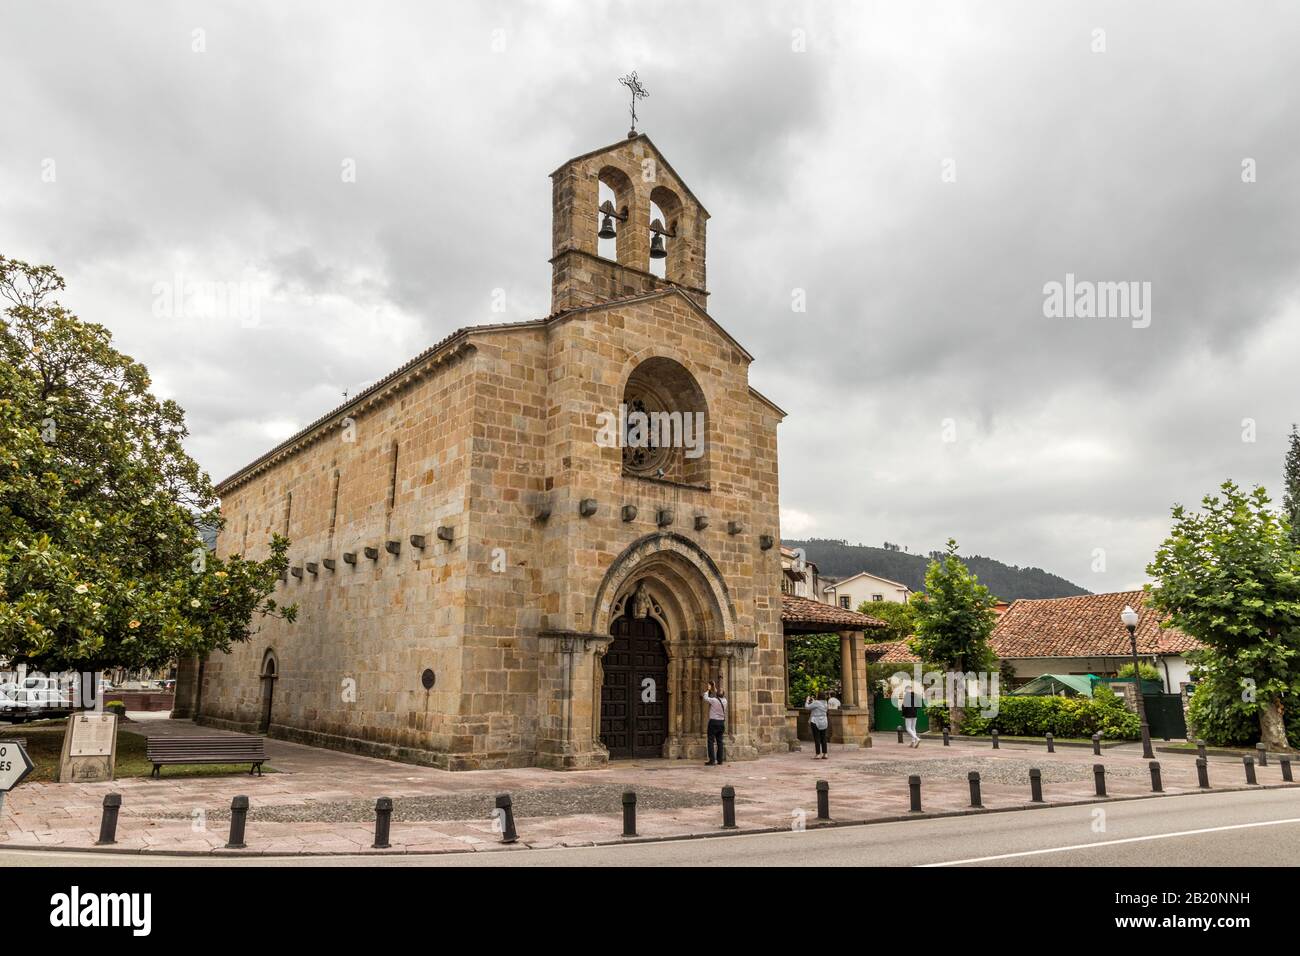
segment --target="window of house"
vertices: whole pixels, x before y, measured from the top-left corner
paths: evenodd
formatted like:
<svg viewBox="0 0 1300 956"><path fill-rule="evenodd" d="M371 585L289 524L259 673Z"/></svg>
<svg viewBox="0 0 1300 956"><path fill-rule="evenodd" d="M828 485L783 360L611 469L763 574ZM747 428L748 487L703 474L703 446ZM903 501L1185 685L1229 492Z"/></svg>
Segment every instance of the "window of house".
<svg viewBox="0 0 1300 956"><path fill-rule="evenodd" d="M843 595L839 597L839 604L841 608L847 610L851 609L850 603L851 597L847 595Z"/></svg>
<svg viewBox="0 0 1300 956"><path fill-rule="evenodd" d="M884 594L872 594L872 602L879 602L884 600Z"/></svg>

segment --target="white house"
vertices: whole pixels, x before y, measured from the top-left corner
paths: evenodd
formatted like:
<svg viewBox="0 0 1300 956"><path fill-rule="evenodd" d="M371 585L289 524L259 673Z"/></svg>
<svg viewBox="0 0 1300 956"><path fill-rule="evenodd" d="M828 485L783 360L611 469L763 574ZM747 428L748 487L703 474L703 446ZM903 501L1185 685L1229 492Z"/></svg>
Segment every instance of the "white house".
<svg viewBox="0 0 1300 956"><path fill-rule="evenodd" d="M782 545L781 550L782 578L782 594L821 602L829 603L822 595L822 585L817 565L805 557L801 549L792 549Z"/></svg>
<svg viewBox="0 0 1300 956"><path fill-rule="evenodd" d="M905 603L911 593L910 588L903 584L863 571L823 587L824 600L845 609L856 610L864 602L870 603L885 601L897 603Z"/></svg>

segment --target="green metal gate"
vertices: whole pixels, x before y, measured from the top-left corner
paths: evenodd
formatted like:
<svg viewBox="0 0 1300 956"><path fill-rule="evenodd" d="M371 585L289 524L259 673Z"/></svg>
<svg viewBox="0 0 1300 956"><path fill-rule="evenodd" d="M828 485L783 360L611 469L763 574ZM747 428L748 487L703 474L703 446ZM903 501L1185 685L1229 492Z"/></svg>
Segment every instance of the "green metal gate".
<svg viewBox="0 0 1300 956"><path fill-rule="evenodd" d="M1187 736L1187 729L1183 709L1181 694L1144 694L1143 701L1152 738L1168 740L1184 740Z"/></svg>
<svg viewBox="0 0 1300 956"><path fill-rule="evenodd" d="M903 726L903 717L891 698L878 695L874 699L874 729L882 731L892 731ZM918 716L917 733L927 732L928 728L928 713L925 709Z"/></svg>

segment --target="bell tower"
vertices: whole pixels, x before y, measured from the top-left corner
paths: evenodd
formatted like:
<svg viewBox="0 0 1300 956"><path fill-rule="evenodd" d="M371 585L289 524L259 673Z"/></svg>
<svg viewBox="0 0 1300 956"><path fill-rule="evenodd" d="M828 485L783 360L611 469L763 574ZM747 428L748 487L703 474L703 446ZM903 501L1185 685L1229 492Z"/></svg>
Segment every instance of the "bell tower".
<svg viewBox="0 0 1300 956"><path fill-rule="evenodd" d="M593 305L636 294L672 287L680 288L705 309L707 300L705 263L706 225L709 215L644 133L632 133L623 141L571 159L553 172L552 313ZM613 259L601 255L599 239L613 239L616 251ZM651 260L664 260L664 277L651 272ZM602 183L615 198L599 202ZM652 216L652 203L662 215Z"/></svg>

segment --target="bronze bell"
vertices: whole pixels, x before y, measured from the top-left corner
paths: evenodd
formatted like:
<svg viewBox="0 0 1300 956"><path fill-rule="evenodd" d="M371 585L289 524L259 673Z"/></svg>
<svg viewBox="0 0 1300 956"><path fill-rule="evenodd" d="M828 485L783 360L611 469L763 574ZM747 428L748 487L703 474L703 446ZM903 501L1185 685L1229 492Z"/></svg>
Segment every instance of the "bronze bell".
<svg viewBox="0 0 1300 956"><path fill-rule="evenodd" d="M666 251L664 245L662 234L655 233L652 239L650 250L650 259L661 259L666 258Z"/></svg>
<svg viewBox="0 0 1300 956"><path fill-rule="evenodd" d="M605 215L597 235L601 239L614 239L616 236L616 231L611 215Z"/></svg>

